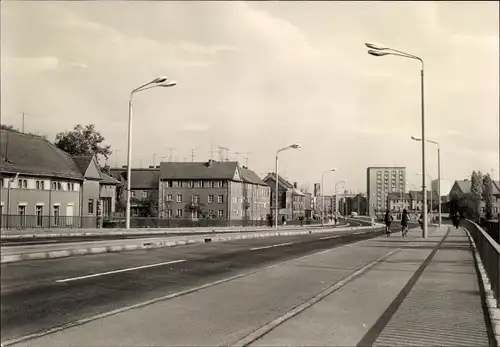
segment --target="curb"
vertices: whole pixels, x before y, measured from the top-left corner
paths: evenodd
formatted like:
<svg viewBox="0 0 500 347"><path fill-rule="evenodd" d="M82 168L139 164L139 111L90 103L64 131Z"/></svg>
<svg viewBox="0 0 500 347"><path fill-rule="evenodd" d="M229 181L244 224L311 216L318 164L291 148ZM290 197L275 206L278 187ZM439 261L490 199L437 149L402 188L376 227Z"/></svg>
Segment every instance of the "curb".
<svg viewBox="0 0 500 347"><path fill-rule="evenodd" d="M481 284L484 292L487 310L491 327L497 347L500 347L500 310L498 307L497 297L496 299L494 293L491 289L491 284L478 251L475 243L472 237L467 229L463 228L465 231L470 242L472 246L476 265L476 270L479 274L481 279Z"/></svg>
<svg viewBox="0 0 500 347"><path fill-rule="evenodd" d="M1 255L1 264L10 263L33 260L55 259L76 256L82 256L90 254L96 254L118 252L167 247L173 247L192 244L203 243L222 242L226 241L282 236L290 236L323 233L326 232L320 229L318 230L285 231L268 232L262 233L251 232L241 235L219 235L212 237L205 236L198 238L194 238L182 240L163 240L152 242L143 241L139 244L133 244L108 246L85 247L63 250L57 250L42 252L37 252L21 254ZM356 230L372 230L378 228L370 226L364 226L360 227L356 227ZM348 232L355 229L347 227L341 231Z"/></svg>

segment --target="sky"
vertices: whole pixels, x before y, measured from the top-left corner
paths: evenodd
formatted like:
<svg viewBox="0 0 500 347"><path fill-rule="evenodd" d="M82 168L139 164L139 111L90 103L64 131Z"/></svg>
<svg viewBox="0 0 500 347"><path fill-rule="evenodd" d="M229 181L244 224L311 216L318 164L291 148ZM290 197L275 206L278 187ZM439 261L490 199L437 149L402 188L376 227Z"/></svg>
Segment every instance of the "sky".
<svg viewBox="0 0 500 347"><path fill-rule="evenodd" d="M196 162L218 157L218 145L229 148L229 159L238 159L262 176L274 170L276 150L295 143L302 143L302 149L280 152L280 174L304 187L320 181L322 172L334 168L336 172L325 175L325 193L332 193L336 181L347 180L346 188L356 192L366 191L366 168L370 166L403 166L407 168L408 186L420 186L421 146L409 136L421 136L420 83L420 65L418 61L395 56L375 57L367 54L364 42L374 42L422 57L425 63L425 105L426 137L440 143L443 180L466 179L474 169L499 175L499 2L258 2L36 1L8 1L1 2L1 122L21 129L22 115L25 111L25 131L54 137L56 133L70 129L77 124L95 124L114 152L108 164L126 165L128 102L131 90L159 76L165 76L179 83L173 88L154 88L134 95L133 134L133 168L168 160L171 147L174 159L191 161L193 148ZM428 146L426 170L433 179L437 178L436 146Z"/></svg>

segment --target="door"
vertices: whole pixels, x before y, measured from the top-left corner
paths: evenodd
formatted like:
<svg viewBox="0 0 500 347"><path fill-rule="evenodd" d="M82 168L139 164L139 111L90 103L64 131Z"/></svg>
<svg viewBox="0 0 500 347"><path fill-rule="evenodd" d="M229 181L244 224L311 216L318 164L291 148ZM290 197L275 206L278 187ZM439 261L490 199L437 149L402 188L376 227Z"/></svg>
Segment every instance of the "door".
<svg viewBox="0 0 500 347"><path fill-rule="evenodd" d="M74 206L72 205L67 205L66 210L66 225L68 226L72 226L73 224Z"/></svg>

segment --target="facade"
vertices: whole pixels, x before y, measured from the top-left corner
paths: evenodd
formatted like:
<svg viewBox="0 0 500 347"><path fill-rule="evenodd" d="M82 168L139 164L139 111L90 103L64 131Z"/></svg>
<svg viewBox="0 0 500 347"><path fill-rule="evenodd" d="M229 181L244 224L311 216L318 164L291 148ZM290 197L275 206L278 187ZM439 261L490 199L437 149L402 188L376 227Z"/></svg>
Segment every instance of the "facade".
<svg viewBox="0 0 500 347"><path fill-rule="evenodd" d="M408 193L392 193L388 195L388 199L387 204L391 212L397 214L396 218L400 218L400 215L405 208L409 213L413 214L417 214L422 211L423 203L423 195L421 191L411 191ZM438 209L438 198L437 194L431 194L431 190L427 192L428 204L428 210L437 211Z"/></svg>
<svg viewBox="0 0 500 347"><path fill-rule="evenodd" d="M355 212L360 216L369 214L368 213L367 206L368 205L366 197L362 194L358 194L348 200L350 200L350 209L348 210L348 214L352 214L350 213Z"/></svg>
<svg viewBox="0 0 500 347"><path fill-rule="evenodd" d="M367 167L367 193L369 213L371 215L377 212L385 211L388 207L388 195L391 193L404 193L406 190L406 167Z"/></svg>
<svg viewBox="0 0 500 347"><path fill-rule="evenodd" d="M158 204L161 218L188 218L194 220L205 218L224 220L263 220L269 212L270 189L254 172L245 167L240 167L237 162L219 162L211 160L207 162L168 162L160 164L159 189L159 199Z"/></svg>
<svg viewBox="0 0 500 347"><path fill-rule="evenodd" d="M452 185L449 181L442 179L441 180L440 184L441 186L440 188L441 192L441 196L445 196L449 194L447 193L451 191ZM431 190L433 193L434 194L439 194L438 185L439 180L436 179L431 181Z"/></svg>
<svg viewBox="0 0 500 347"><path fill-rule="evenodd" d="M285 216L286 220L294 220L301 216L305 216L305 194L301 192L297 189L297 183L292 184L279 175L278 177L278 192L279 196L278 201L279 205L278 210L278 216ZM270 173L262 180L270 187L270 206L271 212L275 217L276 211L275 203L276 185L276 173Z"/></svg>
<svg viewBox="0 0 500 347"><path fill-rule="evenodd" d="M160 166L144 168L137 169L135 168L131 168L131 215L136 217L141 215L141 206L143 206L145 201L149 201L154 202L149 214L155 216L157 213L158 189L159 185L160 170ZM111 176L121 182L116 194L116 199L121 207L120 214L123 214L126 203L127 175L127 168L125 166L121 168L111 168Z"/></svg>
<svg viewBox="0 0 500 347"><path fill-rule="evenodd" d="M315 214L319 216L322 216L323 202L324 200L324 216L332 215L334 211L335 201L334 196L319 196L315 197Z"/></svg>
<svg viewBox="0 0 500 347"><path fill-rule="evenodd" d="M304 202L305 204L305 218L312 218L313 216L313 197L311 193L307 193L306 191L305 196Z"/></svg>
<svg viewBox="0 0 500 347"><path fill-rule="evenodd" d="M354 211L353 208L353 200L356 195L351 193L345 192L346 193L336 196L336 202L338 199L338 212L343 215L345 216L349 215Z"/></svg>
<svg viewBox="0 0 500 347"><path fill-rule="evenodd" d="M471 181L467 179L465 180L455 181L452 187L448 196L450 198L454 193L463 194L469 194L471 191ZM493 199L492 214L496 215L500 212L498 207L500 202L500 181L492 181L492 191ZM480 211L482 215L486 213L486 203L482 200L480 204ZM447 212L449 212L449 201L448 204L444 204L446 207Z"/></svg>
<svg viewBox="0 0 500 347"><path fill-rule="evenodd" d="M83 171L81 158L73 157L56 147L51 143L40 137L1 129L0 144L0 181L1 185L0 194L0 226L7 228L54 228L97 227L98 205L100 198L100 185L104 180L101 175L98 165L89 170L88 179ZM111 186L117 183L108 179L107 184ZM91 157L88 163L94 163L95 159Z"/></svg>

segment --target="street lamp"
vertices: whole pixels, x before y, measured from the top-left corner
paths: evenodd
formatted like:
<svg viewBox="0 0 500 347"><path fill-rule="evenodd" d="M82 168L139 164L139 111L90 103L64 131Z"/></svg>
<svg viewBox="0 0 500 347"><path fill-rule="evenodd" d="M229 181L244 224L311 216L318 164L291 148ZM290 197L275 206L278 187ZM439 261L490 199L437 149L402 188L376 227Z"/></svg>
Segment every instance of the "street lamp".
<svg viewBox="0 0 500 347"><path fill-rule="evenodd" d="M438 167L438 211L439 227L441 227L442 220L441 201L441 192L440 188L441 178L441 174L440 153L440 145L438 142L431 140L425 140L428 142L436 145L437 147ZM421 138L416 138L418 137L411 136L412 139L416 141L421 141Z"/></svg>
<svg viewBox="0 0 500 347"><path fill-rule="evenodd" d="M421 135L422 143L422 169L423 175L422 179L423 199L424 206L427 206L427 196L425 182L425 146L426 142L425 137L425 123L424 100L424 63L422 58L391 48L383 46L378 44L370 43L365 43L365 47L369 48L368 53L371 55L378 57L388 55L393 55L416 60L420 61L421 65L421 129L422 137ZM422 236L425 240L428 236L427 213L427 209L424 209L423 218L424 219L423 226L423 231Z"/></svg>
<svg viewBox="0 0 500 347"><path fill-rule="evenodd" d="M145 90L157 87L173 87L178 83L174 81L168 81L167 77L161 76L135 89L130 93L129 104L129 111L128 134L128 139L127 162L127 190L126 213L126 230L130 229L130 219L131 197L131 172L132 150L132 132L133 98L134 94Z"/></svg>
<svg viewBox="0 0 500 347"><path fill-rule="evenodd" d="M322 212L321 216L322 220L322 225L324 225L324 212L325 206L324 199L325 201L324 184L324 174L329 172L333 172L336 171L336 168L328 170L322 172L321 180L322 206ZM332 206L332 210L333 212L333 208Z"/></svg>
<svg viewBox="0 0 500 347"><path fill-rule="evenodd" d="M335 208L336 212L339 212L337 208L337 201L341 202L337 199L337 194L338 188L337 188L339 184L344 184L348 182L344 180L342 181L340 181L335 184L335 188L336 204Z"/></svg>
<svg viewBox="0 0 500 347"><path fill-rule="evenodd" d="M278 229L278 210L279 212L278 205L279 184L279 182L278 163L279 155L280 152L290 149L298 149L302 147L300 144L295 144L288 146L281 149L276 152L276 184L275 203L276 203L275 210L275 217L276 229Z"/></svg>

